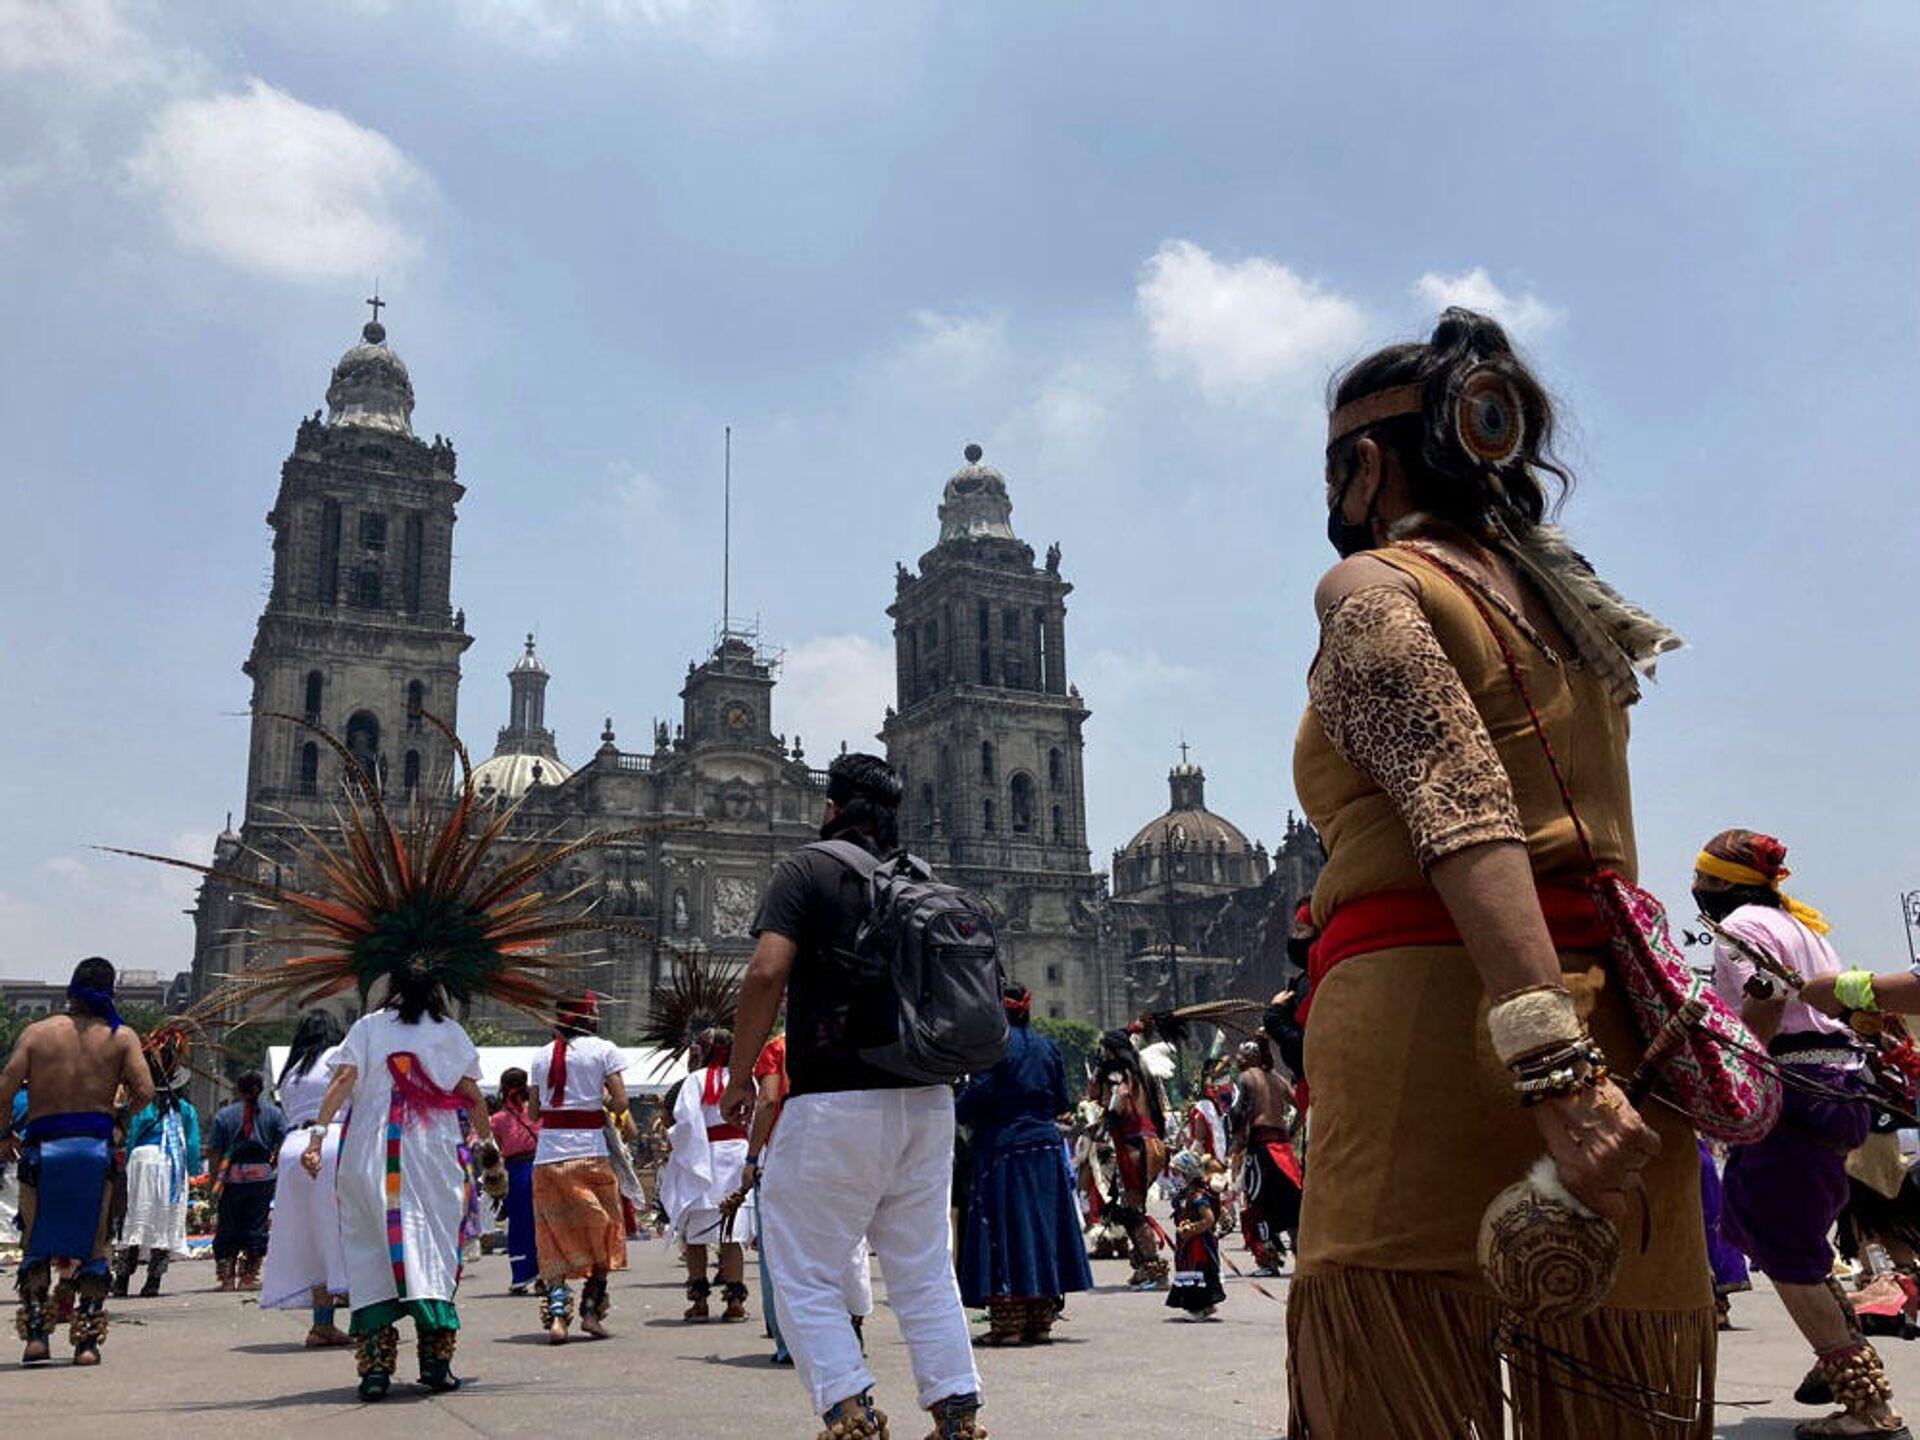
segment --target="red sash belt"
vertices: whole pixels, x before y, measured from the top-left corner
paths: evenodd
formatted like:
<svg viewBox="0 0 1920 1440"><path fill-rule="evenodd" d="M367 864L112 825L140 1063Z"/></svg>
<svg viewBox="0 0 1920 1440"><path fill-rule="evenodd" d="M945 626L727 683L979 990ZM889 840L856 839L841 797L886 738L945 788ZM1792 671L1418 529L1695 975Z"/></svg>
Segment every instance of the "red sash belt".
<svg viewBox="0 0 1920 1440"><path fill-rule="evenodd" d="M1299 1007L1298 1018L1304 1023L1323 982L1337 965L1355 956L1403 947L1460 946L1464 941L1438 893L1430 889L1385 891L1361 897L1339 907L1329 918L1309 954L1310 991L1306 1001ZM1568 951L1604 950L1612 935L1585 887L1563 883L1538 886L1537 895L1555 948Z"/></svg>
<svg viewBox="0 0 1920 1440"><path fill-rule="evenodd" d="M717 1143L725 1141L745 1141L749 1138L746 1128L736 1125L726 1124L707 1127L706 1136L709 1143Z"/></svg>
<svg viewBox="0 0 1920 1440"><path fill-rule="evenodd" d="M605 1122L605 1113L599 1108L584 1108L580 1109L543 1109L540 1113L540 1122L544 1128L558 1130L599 1130Z"/></svg>

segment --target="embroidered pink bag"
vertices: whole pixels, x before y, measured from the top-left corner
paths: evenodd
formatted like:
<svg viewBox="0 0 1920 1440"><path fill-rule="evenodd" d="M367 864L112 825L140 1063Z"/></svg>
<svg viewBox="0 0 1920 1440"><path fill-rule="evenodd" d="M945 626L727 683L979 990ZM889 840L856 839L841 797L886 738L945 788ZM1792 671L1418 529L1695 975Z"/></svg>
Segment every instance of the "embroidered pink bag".
<svg viewBox="0 0 1920 1440"><path fill-rule="evenodd" d="M1468 598L1489 628L1528 713L1587 862L1589 891L1609 932L1612 959L1642 1041L1650 1044L1688 1002L1699 1002L1705 1010L1679 1041L1656 1056L1657 1095L1691 1119L1700 1135L1730 1144L1752 1144L1765 1136L1779 1119L1783 1086L1763 1047L1738 1014L1692 970L1673 942L1665 909L1656 897L1616 871L1600 866L1516 656L1479 593L1442 563L1438 567Z"/></svg>

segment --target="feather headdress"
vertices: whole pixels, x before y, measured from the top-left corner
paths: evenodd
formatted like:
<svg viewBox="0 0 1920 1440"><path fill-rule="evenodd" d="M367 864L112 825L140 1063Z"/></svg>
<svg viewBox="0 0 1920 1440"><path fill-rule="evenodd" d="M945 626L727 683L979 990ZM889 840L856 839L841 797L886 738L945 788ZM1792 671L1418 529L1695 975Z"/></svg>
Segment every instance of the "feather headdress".
<svg viewBox="0 0 1920 1440"><path fill-rule="evenodd" d="M687 957L675 966L668 978L654 988L650 996L649 1017L637 1036L640 1044L655 1047L663 1052L660 1068L686 1056L700 1034L713 1029L734 1029L740 985L736 974L712 968L696 957Z"/></svg>
<svg viewBox="0 0 1920 1440"><path fill-rule="evenodd" d="M251 1012L282 999L304 1008L356 988L363 998L381 980L426 976L459 1002L484 997L547 1020L563 970L579 958L554 952L555 942L580 933L621 932L656 940L652 932L624 920L590 917L579 900L591 881L552 894L536 883L562 862L614 843L690 824L669 822L576 838L504 839L518 806L487 811L476 797L469 754L446 722L421 712L453 745L461 773L460 792L445 817L435 819L417 790L404 825L394 825L378 784L346 746L318 724L293 715L272 715L313 733L339 757L345 769L344 804L336 809L337 835L329 838L294 817L303 835L298 869L314 888L302 890L226 867L112 847L98 848L197 872L232 886L288 923L298 954L275 967L233 976L197 1008Z"/></svg>
<svg viewBox="0 0 1920 1440"><path fill-rule="evenodd" d="M1139 1033L1146 1037L1167 1041L1175 1045L1183 1044L1189 1037L1191 1025L1202 1024L1213 1026L1237 1041L1257 1033L1264 1008L1259 1002L1246 999L1225 999L1190 1005L1170 1010L1142 1012L1135 1023Z"/></svg>

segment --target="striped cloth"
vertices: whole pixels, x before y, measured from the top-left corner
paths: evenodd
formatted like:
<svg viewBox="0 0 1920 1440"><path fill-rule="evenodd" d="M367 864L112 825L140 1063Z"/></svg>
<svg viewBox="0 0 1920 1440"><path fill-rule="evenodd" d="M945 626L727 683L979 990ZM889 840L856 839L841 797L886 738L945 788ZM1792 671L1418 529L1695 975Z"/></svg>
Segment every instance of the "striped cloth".
<svg viewBox="0 0 1920 1440"><path fill-rule="evenodd" d="M619 1188L612 1165L604 1155L534 1165L533 1174L533 1206L540 1279L549 1284L571 1277L584 1277L596 1270L624 1270L627 1260Z"/></svg>

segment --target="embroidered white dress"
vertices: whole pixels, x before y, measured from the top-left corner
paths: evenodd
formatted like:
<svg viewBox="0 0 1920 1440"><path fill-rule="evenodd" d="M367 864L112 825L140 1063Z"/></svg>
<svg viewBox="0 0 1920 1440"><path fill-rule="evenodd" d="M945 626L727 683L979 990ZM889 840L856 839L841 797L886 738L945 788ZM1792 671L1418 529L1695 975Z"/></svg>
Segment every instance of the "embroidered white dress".
<svg viewBox="0 0 1920 1440"><path fill-rule="evenodd" d="M716 1066L689 1076L680 1087L670 1133L671 1155L660 1176L660 1199L673 1230L688 1244L702 1245L750 1239L755 1232L754 1196L749 1195L731 1225L723 1226L719 1204L740 1187L747 1150L746 1139L709 1140L709 1131L728 1126L716 1103L729 1077L726 1067Z"/></svg>
<svg viewBox="0 0 1920 1440"><path fill-rule="evenodd" d="M349 1107L330 1125L322 1145L322 1167L319 1177L309 1176L300 1162L329 1081L336 1048L323 1053L303 1074L283 1076L277 1090L290 1127L279 1153L269 1246L263 1269L260 1307L298 1309L312 1305L312 1291L319 1286L331 1294L346 1294L348 1287L335 1183L340 1143Z"/></svg>
<svg viewBox="0 0 1920 1440"><path fill-rule="evenodd" d="M404 1024L393 1010L382 1009L359 1019L328 1059L329 1067L354 1066L358 1074L351 1097L352 1114L340 1143L336 1185L350 1304L356 1310L390 1300L452 1300L461 1271L461 1223L467 1212L469 1177L460 1157L461 1134L456 1110L407 1105L393 1078L396 1070L420 1076L441 1092L452 1091L463 1078L480 1080L478 1049L457 1022L423 1017L417 1024Z"/></svg>

